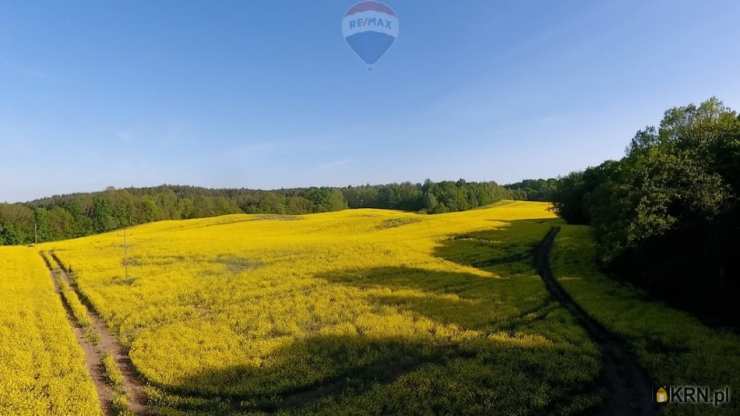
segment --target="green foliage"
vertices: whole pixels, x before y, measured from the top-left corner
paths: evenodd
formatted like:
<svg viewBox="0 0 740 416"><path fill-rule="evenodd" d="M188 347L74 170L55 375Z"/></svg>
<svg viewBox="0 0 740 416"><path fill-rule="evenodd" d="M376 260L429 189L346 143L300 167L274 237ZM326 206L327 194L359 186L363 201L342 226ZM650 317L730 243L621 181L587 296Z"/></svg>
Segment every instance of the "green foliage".
<svg viewBox="0 0 740 416"><path fill-rule="evenodd" d="M715 306L732 302L728 294L740 292L736 266L730 260L732 248L740 244L738 233L738 186L740 179L740 117L714 98L701 104L669 109L658 128L650 127L639 131L632 140L624 158L571 174L559 181L554 197L555 210L569 223L593 225L600 261L635 277L636 281L652 290L693 303L703 303L721 313ZM675 287L670 294L666 288Z"/></svg>
<svg viewBox="0 0 740 416"><path fill-rule="evenodd" d="M120 219L113 216L113 202L111 198L106 198L100 195L93 198L93 204L91 216L93 227L95 232L105 232L117 228L120 223Z"/></svg>
<svg viewBox="0 0 740 416"><path fill-rule="evenodd" d="M416 184L409 183L339 188L319 187L265 191L242 189L209 189L180 186L163 186L151 188L108 189L104 192L58 196L39 200L24 204L0 204L0 245L9 245L34 242L34 225L40 242L57 240L110 231L122 227L169 219L190 219L240 213L286 214L291 215L337 211L349 208L381 208L438 213L471 209L512 197L513 193L492 182L470 183L461 180L456 182L448 182Z"/></svg>
<svg viewBox="0 0 740 416"><path fill-rule="evenodd" d="M422 211L433 214L454 211L460 211L480 207L504 199L511 199L513 193L493 182L466 182L462 179L456 182L446 181L435 183L429 180L421 184L407 183L372 186L349 187L342 190L350 208L379 208L412 211Z"/></svg>
<svg viewBox="0 0 740 416"><path fill-rule="evenodd" d="M548 179L527 179L520 182L507 185L505 187L514 192L513 197L519 200L542 201L551 201L558 185L558 179L552 178Z"/></svg>
<svg viewBox="0 0 740 416"><path fill-rule="evenodd" d="M313 203L315 213L316 212L327 212L336 211L348 208L346 201L342 193L338 189L322 188L311 188L306 192L305 197Z"/></svg>
<svg viewBox="0 0 740 416"><path fill-rule="evenodd" d="M12 244L19 244L33 241L33 234L34 214L32 209L22 204L0 204L0 243L11 245Z"/></svg>

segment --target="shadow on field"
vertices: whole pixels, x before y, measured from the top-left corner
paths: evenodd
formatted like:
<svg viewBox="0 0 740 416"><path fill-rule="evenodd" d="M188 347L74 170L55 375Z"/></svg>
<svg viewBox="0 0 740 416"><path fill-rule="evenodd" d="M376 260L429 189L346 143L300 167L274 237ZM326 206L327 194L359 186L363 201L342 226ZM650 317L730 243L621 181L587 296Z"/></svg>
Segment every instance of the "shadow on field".
<svg viewBox="0 0 740 416"><path fill-rule="evenodd" d="M338 323L340 335L319 334L296 341L273 352L259 367L241 366L210 370L184 378L171 392L192 397L171 404L176 409L206 411L210 414L227 414L234 411L318 411L330 414L521 414L584 413L598 402L590 386L600 370L596 352L583 347L584 338L561 308L550 300L532 264L531 249L547 232L551 222L516 221L496 230L456 236L440 243L434 255L460 264L477 266L496 275L487 277L469 273L439 271L407 267L390 267L337 271L316 276L332 283L363 289L363 299L380 320L367 322ZM389 308L405 319L402 323L381 318Z"/></svg>
<svg viewBox="0 0 740 416"><path fill-rule="evenodd" d="M529 316L551 309L551 304L545 295L540 282L534 278L534 274L517 282L493 277L483 277L467 273L434 271L426 269L402 267L384 267L323 275L322 278L335 283L364 289L365 298L378 307L390 307L418 314L438 323L456 325L466 329L477 330L518 329L511 326L510 318ZM532 267L526 264L523 269Z"/></svg>
<svg viewBox="0 0 740 416"><path fill-rule="evenodd" d="M448 414L489 414L496 413L543 414L558 410L574 397L588 403L591 394L583 389L584 384L574 382L572 368L582 368L589 357L574 349L555 348L540 338L522 338L503 335L466 342L450 340L441 344L409 337L375 338L360 335L344 336L314 336L275 351L270 361L260 368L243 366L207 371L184 380L183 386L221 386L219 390L209 394L184 388L172 392L201 398L201 402L183 401L173 407L182 410L201 410L213 414L227 414L234 411L321 411L330 414L403 414L407 415ZM232 385L260 393L246 395L228 391ZM587 373L576 374L576 380L590 381ZM220 399L202 400L220 394ZM592 372L597 372L594 360Z"/></svg>
<svg viewBox="0 0 740 416"><path fill-rule="evenodd" d="M434 255L443 259L463 265L475 267L507 277L513 277L520 273L530 273L537 274L533 262L533 251L552 226L560 220L554 219L501 221L504 225L488 230L456 235L442 241L435 250Z"/></svg>

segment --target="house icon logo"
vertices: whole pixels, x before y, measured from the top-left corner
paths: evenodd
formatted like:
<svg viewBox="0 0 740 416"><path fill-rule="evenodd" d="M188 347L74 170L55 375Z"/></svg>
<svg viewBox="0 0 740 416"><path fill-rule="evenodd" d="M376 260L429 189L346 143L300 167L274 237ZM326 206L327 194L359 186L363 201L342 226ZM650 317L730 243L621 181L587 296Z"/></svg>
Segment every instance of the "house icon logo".
<svg viewBox="0 0 740 416"><path fill-rule="evenodd" d="M655 397L656 403L661 404L666 404L668 401L668 394L666 389L662 386L660 386L656 391Z"/></svg>

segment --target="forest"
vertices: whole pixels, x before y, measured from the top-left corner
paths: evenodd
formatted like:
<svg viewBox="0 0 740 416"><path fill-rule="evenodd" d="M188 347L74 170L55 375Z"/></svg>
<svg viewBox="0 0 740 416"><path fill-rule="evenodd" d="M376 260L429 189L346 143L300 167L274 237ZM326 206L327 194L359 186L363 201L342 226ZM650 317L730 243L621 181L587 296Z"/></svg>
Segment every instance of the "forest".
<svg viewBox="0 0 740 416"><path fill-rule="evenodd" d="M560 178L552 197L557 213L570 224L591 224L597 244L598 259L607 270L664 298L693 308L712 319L737 321L736 297L739 293L737 255L740 239L738 196L740 189L740 117L714 97L698 105L691 105L669 109L658 127L648 127L637 132L620 161L610 161Z"/></svg>
<svg viewBox="0 0 740 416"><path fill-rule="evenodd" d="M51 197L24 203L0 204L0 245L24 244L78 237L154 221L200 218L237 213L250 213L292 215L336 211L349 208L385 208L434 214L466 210L483 206L504 199L525 199L525 192L503 187L493 182L467 182L461 179L457 181L410 183L338 187L321 187L286 189L268 191L244 189L210 189L188 186L165 185L148 188L107 189L101 192L71 194Z"/></svg>

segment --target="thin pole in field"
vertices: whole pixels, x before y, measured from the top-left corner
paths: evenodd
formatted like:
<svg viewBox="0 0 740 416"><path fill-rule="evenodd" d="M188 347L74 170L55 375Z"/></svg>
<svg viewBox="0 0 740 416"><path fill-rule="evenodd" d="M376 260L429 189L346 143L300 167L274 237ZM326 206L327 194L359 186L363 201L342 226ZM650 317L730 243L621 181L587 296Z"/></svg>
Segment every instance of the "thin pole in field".
<svg viewBox="0 0 740 416"><path fill-rule="evenodd" d="M123 259L125 279L128 279L128 253L127 232L127 228L123 228L123 237L124 245L123 243L124 253Z"/></svg>

